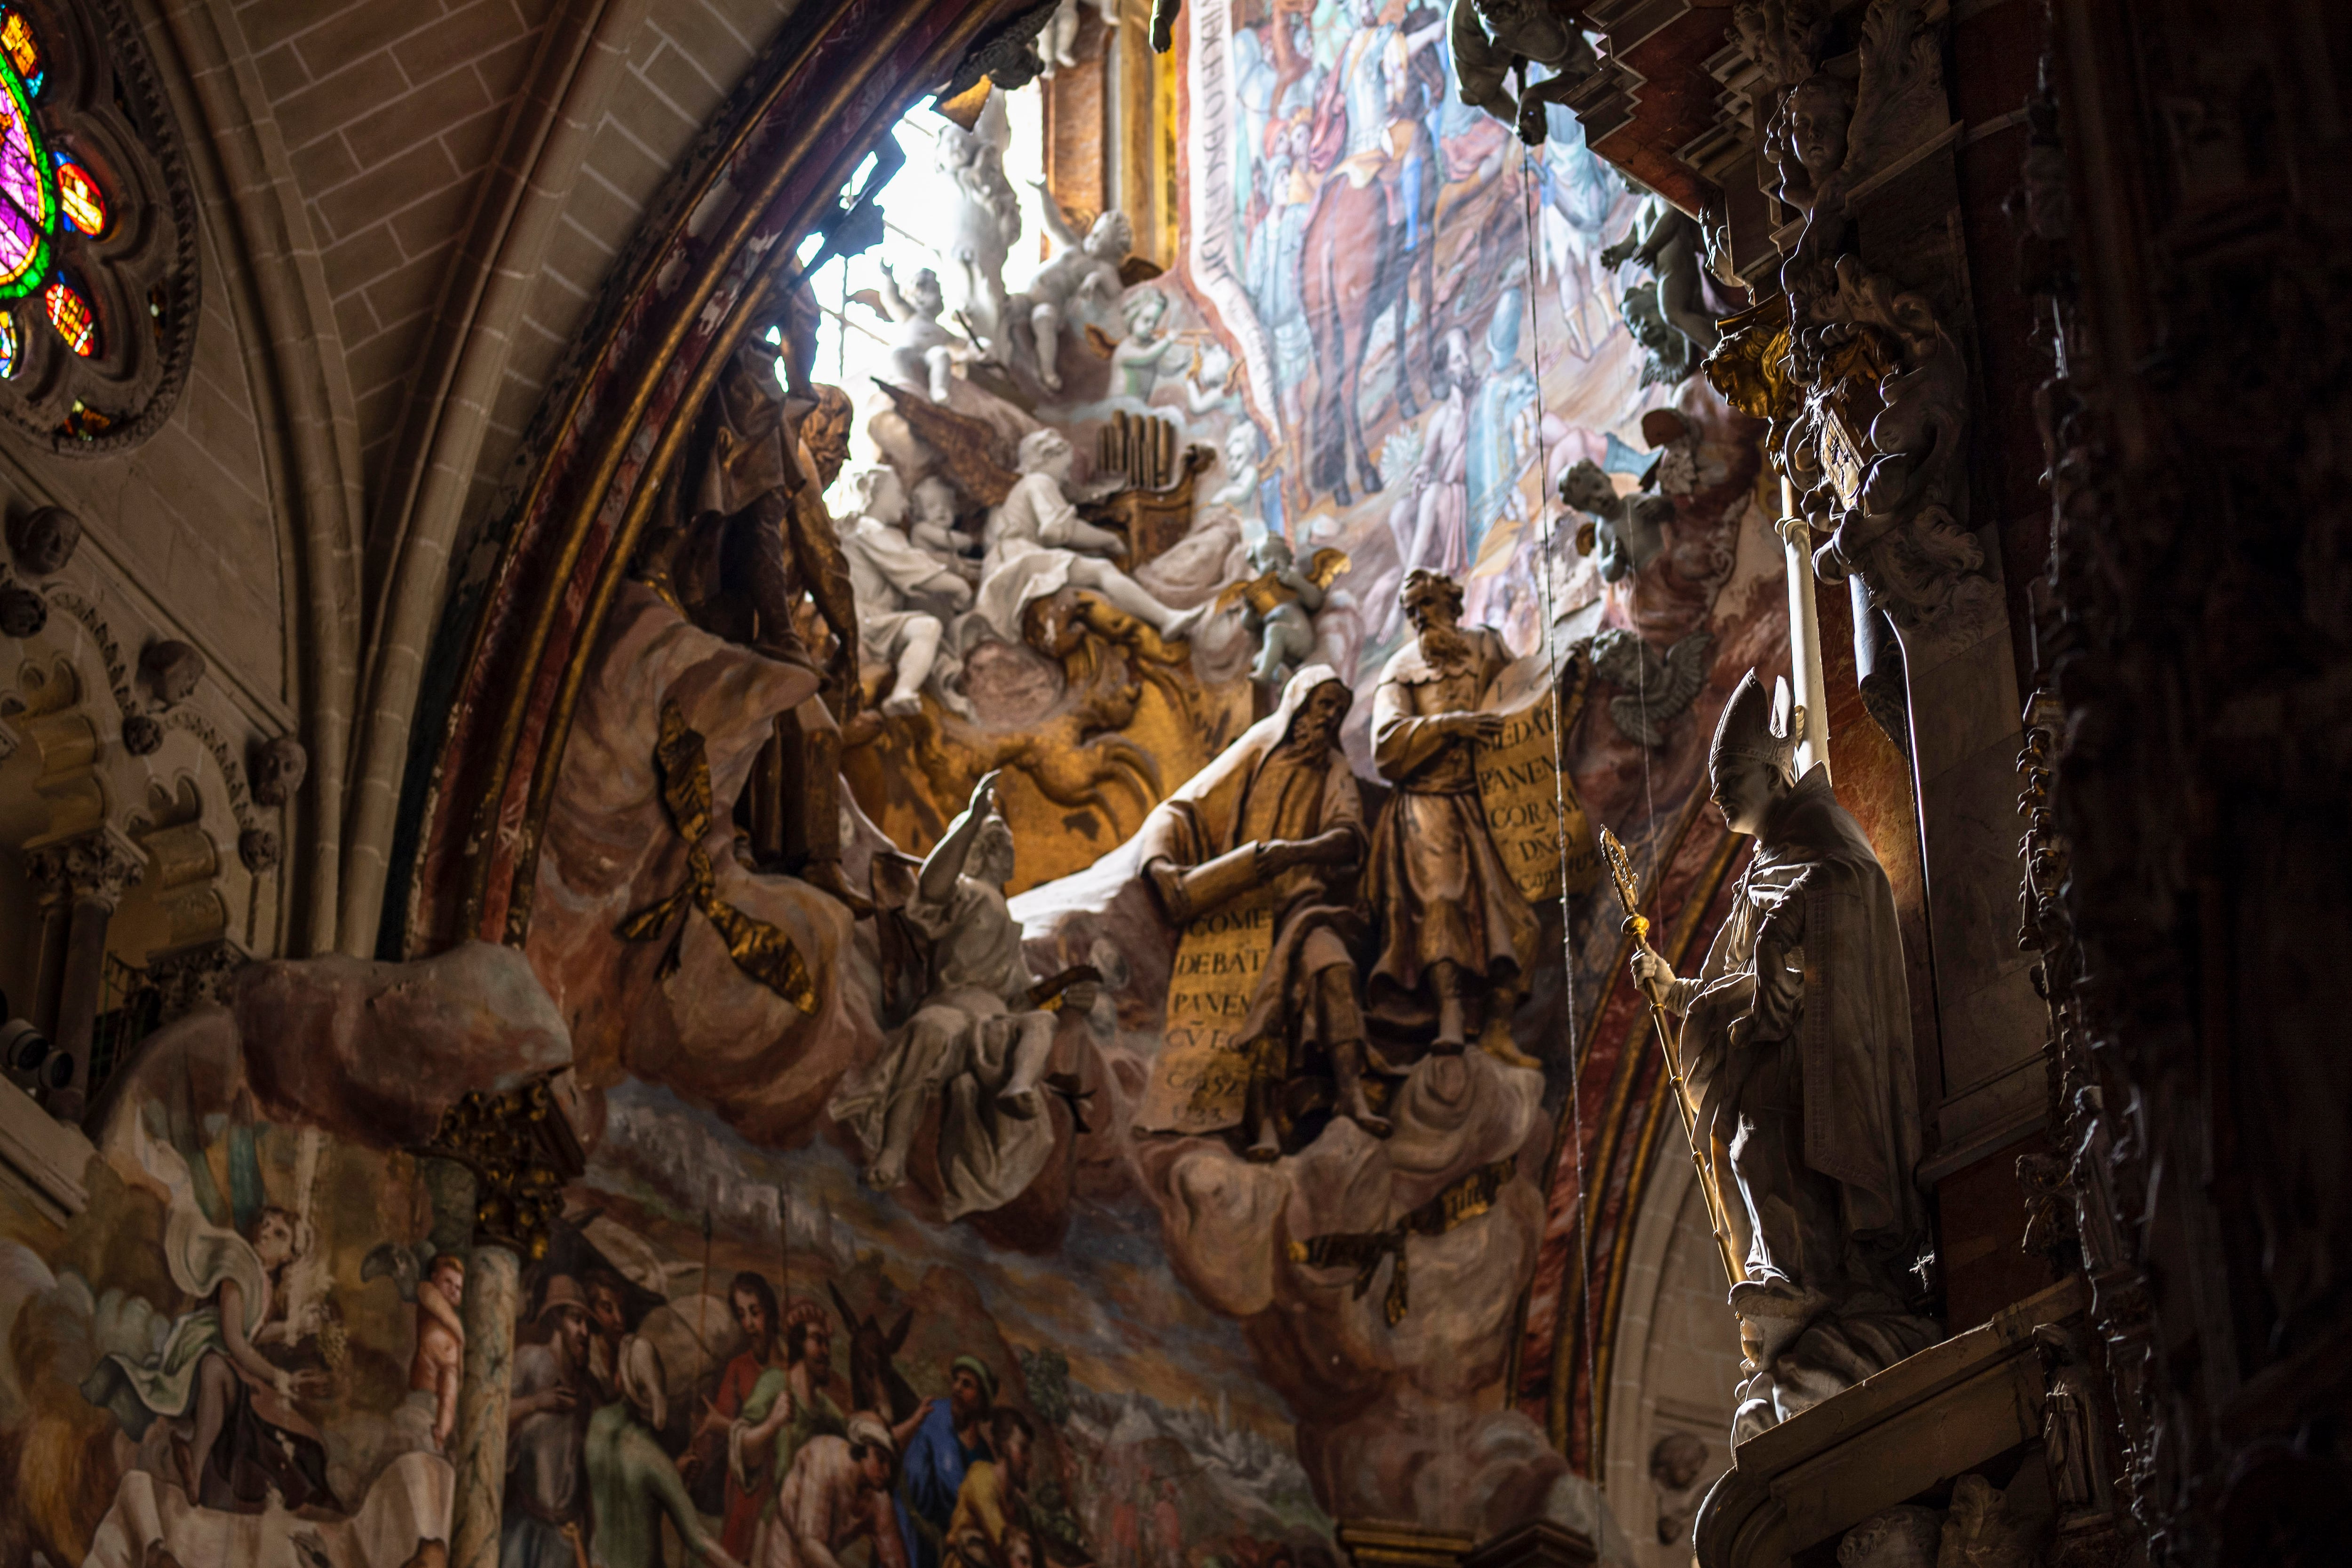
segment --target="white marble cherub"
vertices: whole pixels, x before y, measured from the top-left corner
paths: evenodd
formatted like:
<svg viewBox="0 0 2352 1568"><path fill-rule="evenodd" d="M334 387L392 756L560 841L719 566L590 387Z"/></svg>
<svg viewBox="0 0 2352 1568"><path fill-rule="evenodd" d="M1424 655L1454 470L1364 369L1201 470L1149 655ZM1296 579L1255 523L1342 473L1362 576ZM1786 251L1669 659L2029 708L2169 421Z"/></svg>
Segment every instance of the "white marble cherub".
<svg viewBox="0 0 2352 1568"><path fill-rule="evenodd" d="M1119 269L1132 249L1133 229L1126 215L1116 208L1103 212L1082 238L1072 228L1050 191L1041 183L1037 184L1044 220L1056 247L1020 295L1013 296L1008 308L1026 312L1033 330L1038 379L1048 390L1058 391L1063 384L1059 367L1060 341L1075 311L1105 306L1124 289Z"/></svg>

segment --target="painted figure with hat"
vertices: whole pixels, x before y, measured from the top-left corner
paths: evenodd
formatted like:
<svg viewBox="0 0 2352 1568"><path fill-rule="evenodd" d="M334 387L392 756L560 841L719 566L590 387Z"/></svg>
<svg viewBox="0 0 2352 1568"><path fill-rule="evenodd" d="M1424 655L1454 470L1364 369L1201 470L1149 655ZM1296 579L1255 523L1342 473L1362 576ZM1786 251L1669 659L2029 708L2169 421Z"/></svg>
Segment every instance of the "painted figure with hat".
<svg viewBox="0 0 2352 1568"><path fill-rule="evenodd" d="M733 1483L743 1491L769 1494L761 1514L762 1528L779 1505L775 1495L791 1473L800 1450L816 1436L846 1433L849 1421L828 1391L833 1376L831 1325L824 1309L814 1302L796 1298L783 1312L784 1365L761 1372L728 1434L728 1460Z"/></svg>
<svg viewBox="0 0 2352 1568"><path fill-rule="evenodd" d="M578 1568L592 1523L583 1448L594 1395L587 1362L591 1331L588 1300L572 1277L558 1274L548 1280L530 1331L538 1342L516 1349L508 1415L507 1473L499 1562L502 1568Z"/></svg>
<svg viewBox="0 0 2352 1568"><path fill-rule="evenodd" d="M909 1555L915 1568L936 1568L943 1557L946 1539L964 1481L973 1465L995 1458L988 1432L998 1384L992 1370L977 1355L958 1355L950 1366L950 1397L944 1404L934 1403L907 1445L903 1495L913 1533Z"/></svg>
<svg viewBox="0 0 2352 1568"><path fill-rule="evenodd" d="M863 1410L849 1416L842 1434L821 1433L809 1438L799 1450L781 1485L774 1506L762 1521L754 1559L757 1568L838 1568L841 1554L861 1540L869 1542L872 1568L908 1568L891 1494L898 1456L890 1427L879 1415Z"/></svg>
<svg viewBox="0 0 2352 1568"><path fill-rule="evenodd" d="M718 1568L740 1568L736 1558L705 1530L679 1474L656 1436L667 1427L668 1410L662 1361L652 1340L633 1334L625 1340L615 1360L619 1397L593 1414L584 1444L584 1464L593 1507L593 1560L604 1568L660 1568L665 1562L661 1521L666 1513L689 1552Z"/></svg>
<svg viewBox="0 0 2352 1568"><path fill-rule="evenodd" d="M1927 1244L1927 1215L1914 1176L1921 1144L1907 987L1890 883L1861 827L1834 797L1825 767L1794 775L1796 725L1783 680L1770 697L1750 670L1722 713L1709 756L1713 795L1730 829L1758 841L1699 974L1685 980L1644 943L1632 960L1635 981L1669 1013L1683 1016L1680 1050L1704 1154L1710 1158L1744 1275L1729 1292L1749 1364L1735 1423L1735 1441L1795 1414L1939 1337L1933 1324L1908 1312L1912 1269Z"/></svg>

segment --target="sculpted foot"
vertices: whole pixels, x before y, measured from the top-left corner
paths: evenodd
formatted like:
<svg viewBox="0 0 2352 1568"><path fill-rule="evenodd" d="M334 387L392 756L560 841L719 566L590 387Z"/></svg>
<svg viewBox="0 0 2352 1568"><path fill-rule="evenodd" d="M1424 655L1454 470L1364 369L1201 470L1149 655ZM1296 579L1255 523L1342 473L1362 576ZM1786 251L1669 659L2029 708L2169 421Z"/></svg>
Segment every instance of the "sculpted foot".
<svg viewBox="0 0 2352 1568"><path fill-rule="evenodd" d="M1269 1163L1279 1160L1281 1152L1277 1131L1271 1116L1261 1116L1258 1121L1256 1140L1244 1151L1244 1158L1254 1163Z"/></svg>
<svg viewBox="0 0 2352 1568"><path fill-rule="evenodd" d="M1456 1057L1465 1050L1467 1043L1464 1005L1459 997L1448 995L1440 1000L1436 1038L1431 1047L1433 1054Z"/></svg>
<svg viewBox="0 0 2352 1568"><path fill-rule="evenodd" d="M1541 1065L1538 1059L1517 1049L1507 1020L1498 1017L1488 1020L1482 1032L1479 1044L1483 1051L1509 1067L1538 1069Z"/></svg>
<svg viewBox="0 0 2352 1568"><path fill-rule="evenodd" d="M880 703L881 710L885 714L896 717L914 717L920 713L922 705L919 692L896 693Z"/></svg>
<svg viewBox="0 0 2352 1568"><path fill-rule="evenodd" d="M1380 1139L1389 1138L1393 1131L1392 1121L1371 1110L1360 1081L1352 1080L1342 1086L1339 1111L1370 1135Z"/></svg>

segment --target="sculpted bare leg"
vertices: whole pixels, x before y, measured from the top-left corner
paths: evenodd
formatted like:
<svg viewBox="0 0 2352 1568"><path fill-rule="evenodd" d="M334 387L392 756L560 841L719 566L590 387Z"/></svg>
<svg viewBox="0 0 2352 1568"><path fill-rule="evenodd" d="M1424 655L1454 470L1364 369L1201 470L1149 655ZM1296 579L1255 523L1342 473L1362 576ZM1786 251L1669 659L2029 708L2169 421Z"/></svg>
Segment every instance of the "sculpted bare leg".
<svg viewBox="0 0 2352 1568"><path fill-rule="evenodd" d="M1042 301L1032 307L1031 317L1040 381L1048 390L1058 391L1062 386L1062 380L1058 373L1058 346L1061 315L1059 308L1050 301Z"/></svg>
<svg viewBox="0 0 2352 1568"><path fill-rule="evenodd" d="M963 1040L971 1022L961 1013L948 1007L925 1007L909 1022L902 1058L889 1090L882 1146L873 1155L864 1174L865 1184L877 1192L890 1191L905 1181L906 1164L914 1137L939 1089L961 1062Z"/></svg>
<svg viewBox="0 0 2352 1568"><path fill-rule="evenodd" d="M920 711L920 690L932 673L943 637L943 626L936 617L925 616L911 621L905 629L905 643L897 661L893 689L879 705L884 712L894 716L910 716Z"/></svg>

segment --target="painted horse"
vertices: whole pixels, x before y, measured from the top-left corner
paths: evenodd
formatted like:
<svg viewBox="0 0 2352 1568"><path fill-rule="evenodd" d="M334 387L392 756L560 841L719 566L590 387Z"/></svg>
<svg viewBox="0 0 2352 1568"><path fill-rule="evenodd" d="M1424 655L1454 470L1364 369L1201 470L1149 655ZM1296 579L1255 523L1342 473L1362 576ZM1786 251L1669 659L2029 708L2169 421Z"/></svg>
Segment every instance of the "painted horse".
<svg viewBox="0 0 2352 1568"><path fill-rule="evenodd" d="M1438 316L1434 280L1435 218L1443 169L1436 146L1422 116L1400 114L1387 127L1388 162L1366 178L1340 163L1323 178L1306 227L1300 258L1300 299L1314 346L1318 386L1312 413L1309 476L1313 489L1330 491L1342 509L1353 503L1347 464L1352 457L1362 489L1374 493L1383 486L1364 436L1360 405L1362 374L1376 323L1392 315L1396 360L1393 395L1400 419L1409 420L1420 413L1411 377L1415 342L1425 382L1433 363ZM1414 282L1419 284L1420 333L1408 336Z"/></svg>
<svg viewBox="0 0 2352 1568"><path fill-rule="evenodd" d="M911 1324L912 1308L903 1313L893 1329L885 1333L876 1314L856 1315L837 1287L828 1282L828 1289L848 1336L852 1410L873 1411L895 1425L913 1414L920 1399L895 1366L894 1356L903 1345Z"/></svg>

